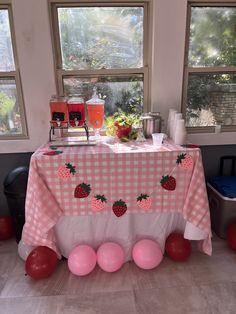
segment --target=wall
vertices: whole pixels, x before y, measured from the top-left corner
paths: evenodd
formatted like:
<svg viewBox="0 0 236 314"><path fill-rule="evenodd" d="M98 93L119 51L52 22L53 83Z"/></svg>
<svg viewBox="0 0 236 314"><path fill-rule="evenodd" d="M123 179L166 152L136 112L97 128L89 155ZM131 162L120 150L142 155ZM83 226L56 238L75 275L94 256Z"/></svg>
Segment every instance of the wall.
<svg viewBox="0 0 236 314"><path fill-rule="evenodd" d="M0 141L0 153L27 152L32 152L43 143L48 140L49 124L49 110L48 103L51 95L56 93L56 89L54 77L52 48L51 43L48 12L47 0L12 0L13 16L15 29L16 41L20 69L27 120L29 132L29 139L25 140Z"/></svg>

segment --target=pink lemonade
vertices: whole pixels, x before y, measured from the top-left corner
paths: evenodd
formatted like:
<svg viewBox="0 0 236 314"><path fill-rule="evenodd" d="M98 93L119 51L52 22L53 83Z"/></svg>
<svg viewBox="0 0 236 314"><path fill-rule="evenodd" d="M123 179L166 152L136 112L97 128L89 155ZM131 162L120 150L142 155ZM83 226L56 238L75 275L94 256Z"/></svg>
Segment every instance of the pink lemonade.
<svg viewBox="0 0 236 314"><path fill-rule="evenodd" d="M68 112L67 108L67 104L65 100L61 97L53 97L50 101L51 119L51 121L54 127L55 127L59 126L58 125L59 122L61 127L67 124L69 120Z"/></svg>
<svg viewBox="0 0 236 314"><path fill-rule="evenodd" d="M88 115L89 121L90 124L93 129L99 129L102 127L104 118L104 104L102 103L97 103L95 104L87 104Z"/></svg>
<svg viewBox="0 0 236 314"><path fill-rule="evenodd" d="M68 107L70 122L70 124L72 127L79 126L83 125L85 121L85 104L81 102L82 103L68 103ZM76 120L78 124L77 126L76 124Z"/></svg>

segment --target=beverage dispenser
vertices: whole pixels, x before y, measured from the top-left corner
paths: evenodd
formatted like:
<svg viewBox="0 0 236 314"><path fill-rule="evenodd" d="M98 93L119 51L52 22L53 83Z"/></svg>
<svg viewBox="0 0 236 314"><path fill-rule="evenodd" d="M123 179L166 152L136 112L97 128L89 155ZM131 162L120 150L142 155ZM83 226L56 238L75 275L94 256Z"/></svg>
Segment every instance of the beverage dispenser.
<svg viewBox="0 0 236 314"><path fill-rule="evenodd" d="M52 96L50 103L51 119L50 124L51 126L49 134L49 141L55 141L59 141L59 142L63 141L64 145L67 145L71 137L81 138L80 140L84 143L82 137L84 133L76 129L75 131L79 133L80 136L76 136L76 133L71 132L70 128L81 128L85 130L87 140L87 144L91 144L91 141L89 141L89 132L88 127L86 123L85 110L85 103L82 97L78 95L73 95L68 98L57 96Z"/></svg>
<svg viewBox="0 0 236 314"><path fill-rule="evenodd" d="M84 101L82 97L78 95L72 95L74 96L69 96L69 98L67 102L68 108L69 118L70 126L73 127L79 127L84 125L85 121L85 105Z"/></svg>
<svg viewBox="0 0 236 314"><path fill-rule="evenodd" d="M95 137L96 140L100 140L101 139L100 132L101 127L102 129L104 118L104 108L105 102L104 100L99 98L97 94L97 89L95 86L93 89L93 94L91 99L86 102L88 114L88 118L90 126L94 129Z"/></svg>
<svg viewBox="0 0 236 314"><path fill-rule="evenodd" d="M67 102L65 97L56 96L52 96L50 100L51 121L51 126L55 128L58 127L68 127L69 118L68 113L67 106Z"/></svg>

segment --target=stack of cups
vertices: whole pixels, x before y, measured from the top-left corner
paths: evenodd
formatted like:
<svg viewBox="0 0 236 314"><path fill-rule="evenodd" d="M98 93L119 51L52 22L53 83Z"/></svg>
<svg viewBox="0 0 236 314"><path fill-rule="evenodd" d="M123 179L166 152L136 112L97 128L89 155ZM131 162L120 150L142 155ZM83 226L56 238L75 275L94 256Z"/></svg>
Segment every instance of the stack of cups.
<svg viewBox="0 0 236 314"><path fill-rule="evenodd" d="M185 122L183 118L182 117L182 113L176 112L178 111L174 109L170 109L167 123L167 134L170 139L173 140L174 143L177 144L181 145L186 143L186 138L187 134L185 126Z"/></svg>
<svg viewBox="0 0 236 314"><path fill-rule="evenodd" d="M187 136L186 128L185 127L185 123L184 119L178 119L176 122L175 130L174 143L180 145L186 144Z"/></svg>
<svg viewBox="0 0 236 314"><path fill-rule="evenodd" d="M174 121L175 115L177 112L177 110L173 109L169 109L169 113L167 123L167 127L166 131L168 138L171 138L173 125Z"/></svg>
<svg viewBox="0 0 236 314"><path fill-rule="evenodd" d="M175 113L173 124L172 133L171 137L174 142L175 142L176 132L176 127L179 120L182 119L182 113L176 112L178 113Z"/></svg>

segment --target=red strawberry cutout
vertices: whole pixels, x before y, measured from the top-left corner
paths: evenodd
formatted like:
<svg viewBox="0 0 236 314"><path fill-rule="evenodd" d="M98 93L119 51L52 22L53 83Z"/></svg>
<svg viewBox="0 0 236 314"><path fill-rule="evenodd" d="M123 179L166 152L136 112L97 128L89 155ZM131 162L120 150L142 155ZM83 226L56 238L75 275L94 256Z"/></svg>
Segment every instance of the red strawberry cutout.
<svg viewBox="0 0 236 314"><path fill-rule="evenodd" d="M104 209L105 206L107 202L107 200L104 195L99 195L99 194L94 196L91 202L91 206L93 211L96 212L101 210Z"/></svg>
<svg viewBox="0 0 236 314"><path fill-rule="evenodd" d="M114 203L112 207L112 209L114 213L117 217L119 217L123 215L124 215L127 210L127 206L125 202L124 201L120 199L121 200L119 200L115 202Z"/></svg>
<svg viewBox="0 0 236 314"><path fill-rule="evenodd" d="M147 194L140 194L140 195L137 199L137 204L140 208L145 210L149 210L152 204L152 198Z"/></svg>
<svg viewBox="0 0 236 314"><path fill-rule="evenodd" d="M91 189L90 185L83 182L83 183L80 184L76 186L74 193L74 197L77 198L84 198L88 197L89 193L90 195Z"/></svg>
<svg viewBox="0 0 236 314"><path fill-rule="evenodd" d="M193 159L191 155L189 154L184 153L177 156L176 164L181 168L186 169L192 169L193 167Z"/></svg>
<svg viewBox="0 0 236 314"><path fill-rule="evenodd" d="M173 176L165 175L167 176L163 176L160 182L162 187L167 190L170 191L171 191L175 190L176 186L176 180Z"/></svg>

